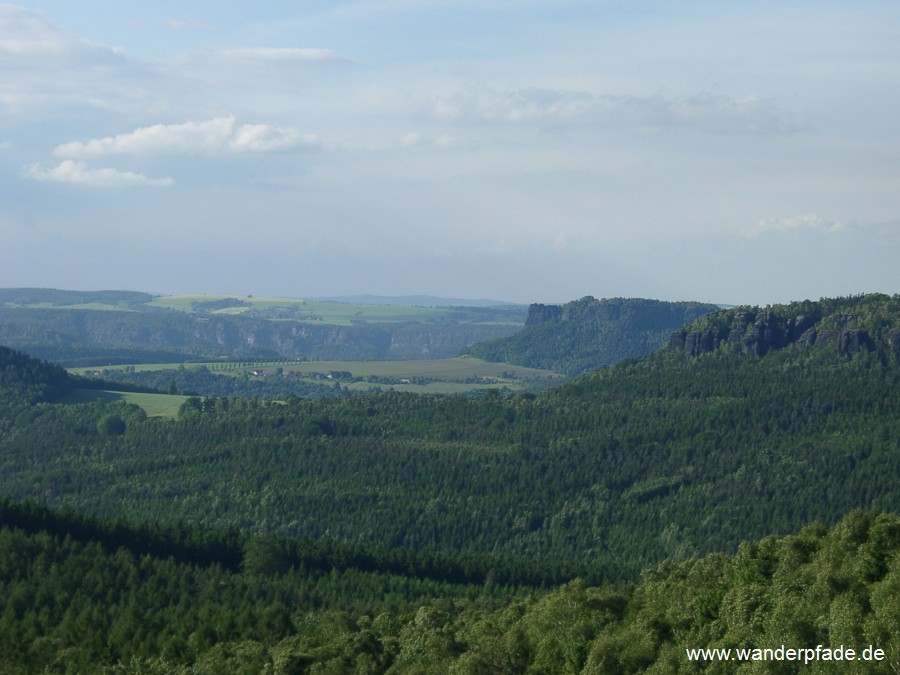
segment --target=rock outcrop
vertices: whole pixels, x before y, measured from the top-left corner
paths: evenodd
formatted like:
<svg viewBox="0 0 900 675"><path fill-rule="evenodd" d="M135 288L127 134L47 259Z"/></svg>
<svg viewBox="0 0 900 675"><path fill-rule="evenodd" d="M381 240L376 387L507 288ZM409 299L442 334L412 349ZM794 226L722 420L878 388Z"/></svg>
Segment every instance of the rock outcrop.
<svg viewBox="0 0 900 675"><path fill-rule="evenodd" d="M561 306L554 305L532 304L523 330L512 337L476 344L466 350L468 354L490 361L508 362L531 367L547 368L573 376L629 358L640 357L664 346L672 329L718 309L716 305L694 302L669 302L637 298L596 299L590 295Z"/></svg>
<svg viewBox="0 0 900 675"><path fill-rule="evenodd" d="M529 305L528 315L525 323L525 327L535 326L561 317L563 309L560 305L548 305L537 303Z"/></svg>

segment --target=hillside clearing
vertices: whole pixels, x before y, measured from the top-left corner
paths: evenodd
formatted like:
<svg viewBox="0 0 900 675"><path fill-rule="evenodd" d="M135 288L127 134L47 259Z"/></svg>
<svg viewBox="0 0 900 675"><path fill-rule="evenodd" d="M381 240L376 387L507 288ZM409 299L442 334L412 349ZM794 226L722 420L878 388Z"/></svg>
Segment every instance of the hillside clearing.
<svg viewBox="0 0 900 675"><path fill-rule="evenodd" d="M108 402L121 401L139 406L150 417L177 418L179 409L189 396L149 393L124 392L104 390L76 389L68 394L61 402L66 403L86 403L99 400Z"/></svg>

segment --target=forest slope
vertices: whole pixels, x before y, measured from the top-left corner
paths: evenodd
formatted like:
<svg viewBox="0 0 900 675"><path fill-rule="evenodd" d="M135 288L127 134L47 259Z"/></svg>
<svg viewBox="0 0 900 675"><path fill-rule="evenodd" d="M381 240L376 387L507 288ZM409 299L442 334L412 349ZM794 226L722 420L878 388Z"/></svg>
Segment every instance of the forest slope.
<svg viewBox="0 0 900 675"><path fill-rule="evenodd" d="M726 343L697 357L674 345L649 357L604 369L540 396L461 398L384 394L315 401L292 399L273 402L215 398L189 400L177 421L147 420L123 407L112 411L100 403L68 406L45 404L7 412L0 436L0 493L16 499L33 498L52 506L68 505L97 516L174 523L186 520L212 527L245 529L419 551L451 551L532 561L564 576L566 569L600 580L626 577L659 560L733 549L744 539L794 531L816 519L830 525L856 507L894 511L900 503L900 356L892 336L900 326L900 297L867 296L840 300L824 308L813 326L824 332L836 316L853 315L832 339L791 343L760 356ZM870 348L846 352L842 335L855 330L868 330ZM772 316L797 316L798 306L768 310ZM100 422L116 413L124 425L112 429ZM730 322L738 309L715 319Z"/></svg>
<svg viewBox="0 0 900 675"><path fill-rule="evenodd" d="M38 402L51 400L71 389L75 385L63 368L38 361L8 347L0 346L0 409L33 404Z"/></svg>

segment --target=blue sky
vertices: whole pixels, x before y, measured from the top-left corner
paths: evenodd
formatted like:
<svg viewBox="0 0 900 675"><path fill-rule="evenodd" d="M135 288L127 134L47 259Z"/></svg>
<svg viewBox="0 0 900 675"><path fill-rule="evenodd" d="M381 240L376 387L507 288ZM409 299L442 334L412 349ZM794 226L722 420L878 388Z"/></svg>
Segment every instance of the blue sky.
<svg viewBox="0 0 900 675"><path fill-rule="evenodd" d="M409 0L338 2L94 2L0 3L0 285L269 295L424 294L531 302L561 302L587 295L762 304L871 291L900 293L900 4L896 2L633 2Z"/></svg>

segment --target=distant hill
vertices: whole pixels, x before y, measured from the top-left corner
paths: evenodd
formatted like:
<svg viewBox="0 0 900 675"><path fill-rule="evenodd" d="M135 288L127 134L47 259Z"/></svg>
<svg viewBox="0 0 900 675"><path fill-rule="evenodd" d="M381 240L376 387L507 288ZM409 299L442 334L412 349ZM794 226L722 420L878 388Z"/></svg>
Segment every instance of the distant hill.
<svg viewBox="0 0 900 675"><path fill-rule="evenodd" d="M123 309L133 309L143 305L153 300L154 296L146 293L130 291L79 291L38 288L13 288L11 289L0 289L0 306L19 307L29 306L66 307L85 305L106 305Z"/></svg>
<svg viewBox="0 0 900 675"><path fill-rule="evenodd" d="M515 335L472 345L463 352L489 361L498 361L550 369L573 376L632 357L644 356L664 345L674 330L704 314L718 310L716 305L694 302L667 302L655 300L618 298L598 300L590 296L559 306L555 305L531 304L524 329Z"/></svg>

